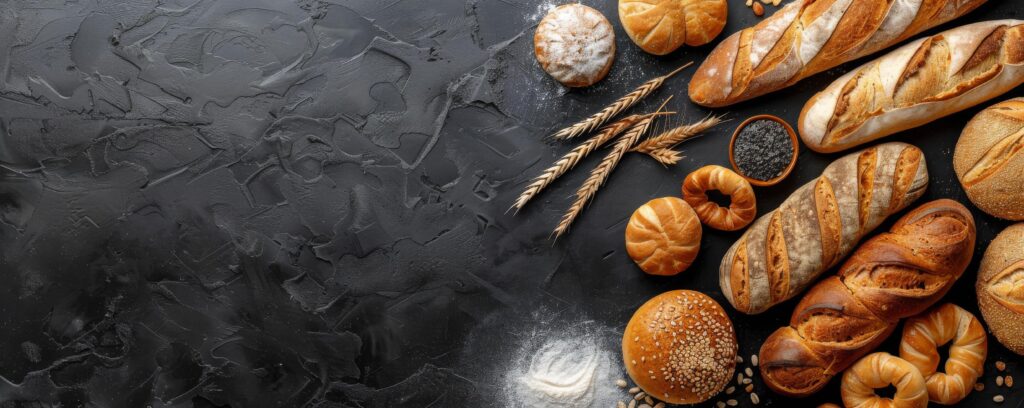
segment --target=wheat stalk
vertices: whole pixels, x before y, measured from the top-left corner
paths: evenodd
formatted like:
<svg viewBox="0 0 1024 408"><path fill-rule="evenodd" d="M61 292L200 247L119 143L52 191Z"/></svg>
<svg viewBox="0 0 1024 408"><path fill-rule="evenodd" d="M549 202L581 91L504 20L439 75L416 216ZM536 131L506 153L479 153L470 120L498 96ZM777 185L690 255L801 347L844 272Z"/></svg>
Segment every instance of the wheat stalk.
<svg viewBox="0 0 1024 408"><path fill-rule="evenodd" d="M638 152L648 154L657 150L670 148L703 132L723 122L722 116L709 116L695 123L676 127L644 141L640 143L631 149L632 152ZM655 157L656 161L659 158Z"/></svg>
<svg viewBox="0 0 1024 408"><path fill-rule="evenodd" d="M654 118L653 115L636 123L619 138L613 146L612 150L592 172L576 193L576 198L570 208L563 216L553 233L555 240L566 233L573 222L582 211L584 206L591 200L598 190L607 180L614 169L624 156L637 142L650 126ZM658 109L657 114L672 99L671 95Z"/></svg>
<svg viewBox="0 0 1024 408"><path fill-rule="evenodd" d="M582 159L640 121L654 116L669 115L675 112L656 112L658 113L628 116L602 128L598 133L563 156L551 166L545 170L531 182L516 200L512 207L516 209L516 212L524 207L527 203L558 178L576 166Z"/></svg>
<svg viewBox="0 0 1024 408"><path fill-rule="evenodd" d="M646 82L631 92L617 100L597 113L592 115L586 119L559 131L553 134L551 138L558 139L568 139L576 137L594 130L622 112L631 107L662 86L665 81L692 64L692 62L688 62L675 70L663 76L655 78Z"/></svg>

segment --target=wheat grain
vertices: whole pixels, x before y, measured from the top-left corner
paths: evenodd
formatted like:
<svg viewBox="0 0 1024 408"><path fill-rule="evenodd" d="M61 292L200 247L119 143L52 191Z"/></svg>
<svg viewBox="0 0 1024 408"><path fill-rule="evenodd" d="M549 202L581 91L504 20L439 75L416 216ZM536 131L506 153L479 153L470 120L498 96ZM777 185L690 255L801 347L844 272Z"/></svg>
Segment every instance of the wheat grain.
<svg viewBox="0 0 1024 408"><path fill-rule="evenodd" d="M554 133L551 137L555 139L568 139L576 137L594 130L646 97L662 86L665 81L692 64L692 62L688 62L675 70L663 76L655 78L646 82L631 92L620 98L597 113L575 124Z"/></svg>
<svg viewBox="0 0 1024 408"><path fill-rule="evenodd" d="M636 123L621 136L614 144L612 150L592 172L576 193L576 198L570 208L563 216L553 233L555 240L566 233L573 222L582 211L584 206L591 200L598 190L606 181L623 156L631 149L649 128L655 116L653 115ZM658 109L657 114L673 98L669 97Z"/></svg>
<svg viewBox="0 0 1024 408"><path fill-rule="evenodd" d="M512 207L518 211L550 184L576 166L580 161L615 137L641 120L651 116L656 116L673 114L673 112L659 112L654 114L636 115L629 116L604 127L595 135L563 156L551 166L545 170L531 182L516 200Z"/></svg>
<svg viewBox="0 0 1024 408"><path fill-rule="evenodd" d="M650 154L650 152L671 147L700 134L724 121L721 116L709 116L695 123L676 127L644 141L631 149L631 151Z"/></svg>
<svg viewBox="0 0 1024 408"><path fill-rule="evenodd" d="M665 166L673 166L683 159L683 157L680 152L669 148L662 148L664 149L659 149L648 152L646 154L660 163Z"/></svg>

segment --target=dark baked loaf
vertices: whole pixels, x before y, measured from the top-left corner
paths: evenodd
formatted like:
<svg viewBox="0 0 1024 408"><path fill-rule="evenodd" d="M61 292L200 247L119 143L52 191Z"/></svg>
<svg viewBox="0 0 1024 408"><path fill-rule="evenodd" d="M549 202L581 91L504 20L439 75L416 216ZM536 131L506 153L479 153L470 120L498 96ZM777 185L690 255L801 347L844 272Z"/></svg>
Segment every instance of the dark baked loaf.
<svg viewBox="0 0 1024 408"><path fill-rule="evenodd" d="M765 383L776 392L791 396L807 396L821 389L829 380L880 344L897 326L900 319L921 313L942 297L962 274L971 260L975 242L975 225L970 211L955 201L943 199L925 204L901 218L888 233L881 234L864 243L841 268L838 274L821 281L809 291L795 309L789 325L778 330L768 337L760 349L760 370Z"/></svg>

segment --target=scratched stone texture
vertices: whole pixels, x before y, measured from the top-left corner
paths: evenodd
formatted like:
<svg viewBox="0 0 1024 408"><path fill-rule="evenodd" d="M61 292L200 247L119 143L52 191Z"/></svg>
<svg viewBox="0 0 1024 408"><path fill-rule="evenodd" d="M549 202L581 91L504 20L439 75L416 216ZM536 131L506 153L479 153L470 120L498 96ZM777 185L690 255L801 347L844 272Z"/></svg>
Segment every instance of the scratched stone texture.
<svg viewBox="0 0 1024 408"><path fill-rule="evenodd" d="M706 230L701 255L686 273L666 279L643 276L621 247L625 221L635 207L654 197L679 194L681 178L701 164L726 164L728 137L740 119L767 112L794 121L807 97L855 65L845 65L770 96L719 111L733 120L685 146L687 159L668 169L644 157L628 156L567 237L552 242L549 234L594 160L555 184L518 215L506 211L527 180L571 146L544 139L551 131L593 112L647 79L707 55L710 45L653 58L632 45L618 24L614 1L584 1L604 12L616 26L618 55L608 79L591 88L569 91L545 76L532 58L533 27L553 2L501 0L0 0L0 407L382 407L523 406L508 390L509 372L540 331L554 336L583 327L598 334L617 360L616 339L634 309L656 293L680 287L704 291L724 303L717 282L718 260L739 234ZM958 132L977 108L899 136L925 149L933 180L925 200L948 197L967 202L949 165ZM787 321L795 300L754 319L731 311L744 355L754 354L767 334ZM797 172L779 186L757 190L761 214L771 209L835 158L801 151ZM691 67L638 107L648 111L671 94L670 108L680 113L658 127L699 119L709 112L690 104L685 93ZM976 261L950 297L975 312L974 271L986 243L1006 224L976 211L980 235ZM1018 17L1024 6L1012 0L994 0L958 22ZM968 398L967 405L986 407L997 392L1007 396L1006 406L1021 406L1021 390L997 390L990 374L987 389ZM729 34L757 21L741 1L730 1ZM993 340L990 355L1020 369L1019 359ZM764 405L793 404L756 384ZM838 402L838 386L801 403Z"/></svg>

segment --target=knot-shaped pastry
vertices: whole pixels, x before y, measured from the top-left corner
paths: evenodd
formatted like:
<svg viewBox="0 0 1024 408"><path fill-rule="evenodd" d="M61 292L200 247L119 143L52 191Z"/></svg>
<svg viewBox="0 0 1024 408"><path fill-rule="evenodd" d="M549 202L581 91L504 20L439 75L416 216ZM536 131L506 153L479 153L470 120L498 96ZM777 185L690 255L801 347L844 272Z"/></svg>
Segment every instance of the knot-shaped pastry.
<svg viewBox="0 0 1024 408"><path fill-rule="evenodd" d="M845 372L842 379L841 394L844 405L848 408L923 408L928 407L928 395L924 378L918 369L908 362L902 359L883 352L878 352L869 355L860 360ZM873 389L883 388L890 385L894 386L896 390L892 398L884 398L877 395Z"/></svg>
<svg viewBox="0 0 1024 408"><path fill-rule="evenodd" d="M752 188L748 181L734 172L721 166L709 165L700 168L690 174L686 177L682 186L682 192L684 199L694 210L703 223L718 230L731 231L737 230L747 226L753 221L756 215L756 199ZM707 194L708 190L716 190L730 197L730 204L727 209L709 200Z"/></svg>
<svg viewBox="0 0 1024 408"><path fill-rule="evenodd" d="M967 396L982 373L987 351L987 337L984 329L974 315L955 305L947 303L933 309L922 315L908 319L905 324L900 347L900 357L917 367L926 380L929 400L945 405L953 405ZM936 372L940 359L938 347L950 342L949 355L944 368L945 372Z"/></svg>

